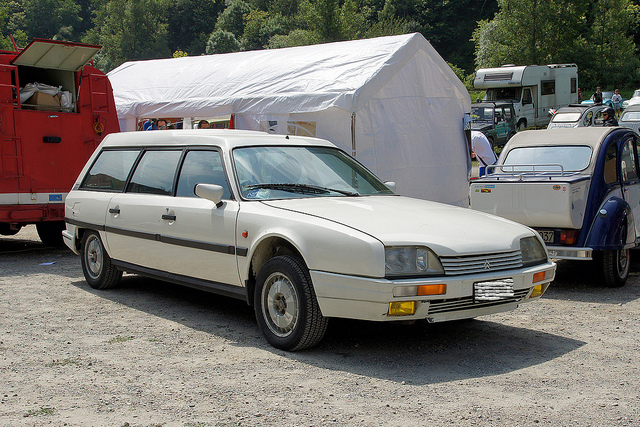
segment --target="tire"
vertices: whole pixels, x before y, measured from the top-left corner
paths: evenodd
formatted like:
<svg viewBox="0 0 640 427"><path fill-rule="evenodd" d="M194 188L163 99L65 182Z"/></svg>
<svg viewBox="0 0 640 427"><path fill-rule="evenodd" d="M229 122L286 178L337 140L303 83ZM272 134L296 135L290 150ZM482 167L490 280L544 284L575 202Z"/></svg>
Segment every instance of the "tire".
<svg viewBox="0 0 640 427"><path fill-rule="evenodd" d="M630 249L624 249L622 250L604 251L598 255L597 259L599 262L599 269L601 272L602 279L606 287L622 287L626 282L631 265L630 258Z"/></svg>
<svg viewBox="0 0 640 427"><path fill-rule="evenodd" d="M524 131L526 128L526 121L524 120L520 120L517 125L518 132L519 131Z"/></svg>
<svg viewBox="0 0 640 427"><path fill-rule="evenodd" d="M40 239L45 246L52 247L61 247L65 245L63 240L62 233L66 226L64 221L50 221L48 222L40 222L36 224L37 232Z"/></svg>
<svg viewBox="0 0 640 427"><path fill-rule="evenodd" d="M105 249L98 233L93 231L87 231L82 238L81 255L81 262L84 275L87 282L93 289L109 289L118 285L122 276L122 272L112 265L111 260Z"/></svg>
<svg viewBox="0 0 640 427"><path fill-rule="evenodd" d="M322 316L313 287L308 269L301 259L293 256L277 256L266 262L258 275L254 295L254 308L258 326L268 342L273 346L279 349L290 351L302 350L313 346L320 342L326 331L328 324L328 319Z"/></svg>

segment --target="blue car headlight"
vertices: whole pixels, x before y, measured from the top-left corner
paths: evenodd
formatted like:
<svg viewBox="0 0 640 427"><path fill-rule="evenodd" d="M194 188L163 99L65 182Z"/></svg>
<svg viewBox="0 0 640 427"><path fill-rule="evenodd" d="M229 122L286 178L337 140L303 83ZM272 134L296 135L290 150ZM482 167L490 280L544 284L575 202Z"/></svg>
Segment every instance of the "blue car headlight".
<svg viewBox="0 0 640 427"><path fill-rule="evenodd" d="M436 254L426 247L414 246L393 246L389 247L385 247L385 275L391 277L421 276L444 275L444 270Z"/></svg>

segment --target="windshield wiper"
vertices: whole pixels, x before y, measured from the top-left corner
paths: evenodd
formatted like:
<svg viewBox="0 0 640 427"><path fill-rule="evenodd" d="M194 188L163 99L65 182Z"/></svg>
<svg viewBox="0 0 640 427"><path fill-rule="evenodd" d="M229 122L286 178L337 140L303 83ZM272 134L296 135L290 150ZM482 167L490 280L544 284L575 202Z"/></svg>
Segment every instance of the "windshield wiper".
<svg viewBox="0 0 640 427"><path fill-rule="evenodd" d="M295 183L265 183L261 184L255 184L246 186L245 189L252 189L259 188L272 189L305 194L326 194L330 192L334 192L348 196L358 196L358 193L343 190L335 189L312 185Z"/></svg>

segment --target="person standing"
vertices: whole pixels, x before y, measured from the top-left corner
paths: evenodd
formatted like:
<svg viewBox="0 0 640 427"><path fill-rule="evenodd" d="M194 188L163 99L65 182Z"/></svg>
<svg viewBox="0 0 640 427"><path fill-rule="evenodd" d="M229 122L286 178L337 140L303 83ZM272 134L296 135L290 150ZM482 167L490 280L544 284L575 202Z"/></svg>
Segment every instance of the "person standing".
<svg viewBox="0 0 640 427"><path fill-rule="evenodd" d="M611 99L613 108L614 109L616 118L619 118L621 113L622 99L618 89L615 89L614 95L613 95Z"/></svg>
<svg viewBox="0 0 640 427"><path fill-rule="evenodd" d="M603 102L603 97L600 86L599 85L596 89L596 91L592 96L591 98L594 104L602 104Z"/></svg>

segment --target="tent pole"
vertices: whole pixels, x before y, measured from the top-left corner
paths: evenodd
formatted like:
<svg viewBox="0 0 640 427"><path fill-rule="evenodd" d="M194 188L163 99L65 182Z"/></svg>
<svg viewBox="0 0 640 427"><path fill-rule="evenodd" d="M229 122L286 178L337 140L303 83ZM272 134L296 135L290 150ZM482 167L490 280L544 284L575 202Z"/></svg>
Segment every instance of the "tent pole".
<svg viewBox="0 0 640 427"><path fill-rule="evenodd" d="M356 137L355 139L356 132L355 128L356 114L355 112L352 112L351 117L351 129L352 149L352 156L356 158Z"/></svg>

